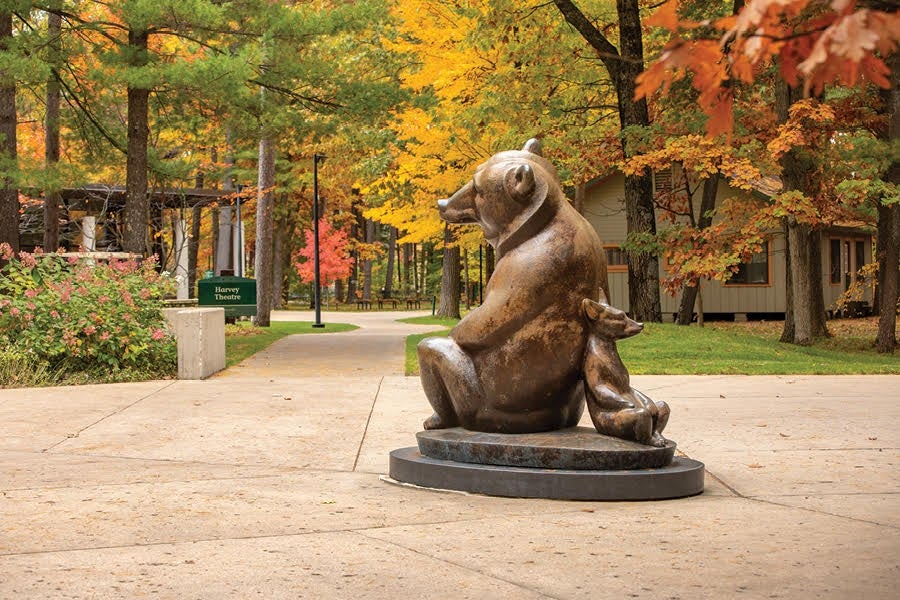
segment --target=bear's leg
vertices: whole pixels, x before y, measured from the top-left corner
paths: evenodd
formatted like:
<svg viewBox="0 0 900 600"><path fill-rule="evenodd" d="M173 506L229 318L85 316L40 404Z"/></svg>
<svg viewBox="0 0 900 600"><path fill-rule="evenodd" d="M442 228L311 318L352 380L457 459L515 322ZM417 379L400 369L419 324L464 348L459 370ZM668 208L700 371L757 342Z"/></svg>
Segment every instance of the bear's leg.
<svg viewBox="0 0 900 600"><path fill-rule="evenodd" d="M424 429L437 429L454 427L461 424L460 416L465 417L472 414L484 404L484 395L471 359L457 344L452 338L430 337L421 341L417 347L421 378L426 396L435 413L424 422Z"/></svg>
<svg viewBox="0 0 900 600"><path fill-rule="evenodd" d="M658 412L653 425L654 431L650 444L661 448L666 445L666 439L661 435L666 425L670 414L670 407L663 401L654 401Z"/></svg>
<svg viewBox="0 0 900 600"><path fill-rule="evenodd" d="M651 443L653 434L652 423L652 417L648 411L642 408L632 408L614 412L608 411L590 411L590 415L598 433L622 439L632 440L646 444Z"/></svg>

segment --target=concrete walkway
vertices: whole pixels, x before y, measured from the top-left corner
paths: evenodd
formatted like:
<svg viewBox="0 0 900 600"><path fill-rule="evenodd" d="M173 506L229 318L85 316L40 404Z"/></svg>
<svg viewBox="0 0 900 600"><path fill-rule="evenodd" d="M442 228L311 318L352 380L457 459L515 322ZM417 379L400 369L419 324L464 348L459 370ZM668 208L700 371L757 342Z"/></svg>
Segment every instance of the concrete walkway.
<svg viewBox="0 0 900 600"><path fill-rule="evenodd" d="M363 328L351 333L289 338L266 353L207 381L160 381L131 384L0 391L0 598L385 598L749 598L895 598L900 584L900 377L731 377L635 376L632 381L652 397L669 401L674 412L667 432L685 454L707 463L707 490L701 497L646 503L567 502L494 498L408 488L384 482L389 450L414 444L414 435L430 411L417 379L400 376L402 337L414 327L390 323L397 313L327 313L325 322L358 322ZM355 351L378 371L337 369L334 365Z"/></svg>

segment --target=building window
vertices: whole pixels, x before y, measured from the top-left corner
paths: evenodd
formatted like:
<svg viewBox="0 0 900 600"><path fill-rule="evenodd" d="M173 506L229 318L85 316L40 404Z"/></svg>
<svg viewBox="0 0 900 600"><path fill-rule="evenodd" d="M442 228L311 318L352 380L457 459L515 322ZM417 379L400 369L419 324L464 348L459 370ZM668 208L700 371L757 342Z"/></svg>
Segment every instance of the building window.
<svg viewBox="0 0 900 600"><path fill-rule="evenodd" d="M672 167L670 166L654 172L654 179L655 191L658 193L668 193L672 191L673 187L672 179L673 175Z"/></svg>
<svg viewBox="0 0 900 600"><path fill-rule="evenodd" d="M627 272L627 263L625 251L619 246L612 245L608 245L603 247L606 253L608 272Z"/></svg>
<svg viewBox="0 0 900 600"><path fill-rule="evenodd" d="M769 285L769 242L764 242L761 250L752 256L750 262L740 264L738 270L726 283L730 285Z"/></svg>
<svg viewBox="0 0 900 600"><path fill-rule="evenodd" d="M857 240L855 243L855 269L857 273L861 269L866 265L865 254L865 242L861 240Z"/></svg>
<svg viewBox="0 0 900 600"><path fill-rule="evenodd" d="M841 249L841 241L838 239L830 239L830 284L840 284L842 280Z"/></svg>

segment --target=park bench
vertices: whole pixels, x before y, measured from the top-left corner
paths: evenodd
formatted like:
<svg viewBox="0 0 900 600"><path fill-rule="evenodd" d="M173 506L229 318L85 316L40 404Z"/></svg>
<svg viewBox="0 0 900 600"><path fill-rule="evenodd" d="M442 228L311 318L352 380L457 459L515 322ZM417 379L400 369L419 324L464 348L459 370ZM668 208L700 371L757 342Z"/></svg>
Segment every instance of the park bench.
<svg viewBox="0 0 900 600"><path fill-rule="evenodd" d="M407 309L411 309L413 308L420 309L421 307L421 298L417 296L413 297L407 297L406 302Z"/></svg>
<svg viewBox="0 0 900 600"><path fill-rule="evenodd" d="M386 303L390 303L392 308L394 309L398 308L398 299L387 297L389 298L379 298L377 302L379 309L383 309Z"/></svg>

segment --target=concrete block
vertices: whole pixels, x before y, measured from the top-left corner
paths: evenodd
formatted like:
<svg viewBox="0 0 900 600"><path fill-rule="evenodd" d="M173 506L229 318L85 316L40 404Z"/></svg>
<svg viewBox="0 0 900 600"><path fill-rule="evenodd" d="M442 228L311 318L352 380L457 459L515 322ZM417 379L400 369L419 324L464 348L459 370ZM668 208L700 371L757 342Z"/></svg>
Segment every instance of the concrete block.
<svg viewBox="0 0 900 600"><path fill-rule="evenodd" d="M170 308L162 308L162 313L167 322L167 326L168 330L174 334L176 330L177 315L186 309L183 307L172 307Z"/></svg>
<svg viewBox="0 0 900 600"><path fill-rule="evenodd" d="M177 342L178 362L178 379L203 379L225 368L226 361L225 352L225 324L223 308L167 309L166 316L173 325Z"/></svg>

